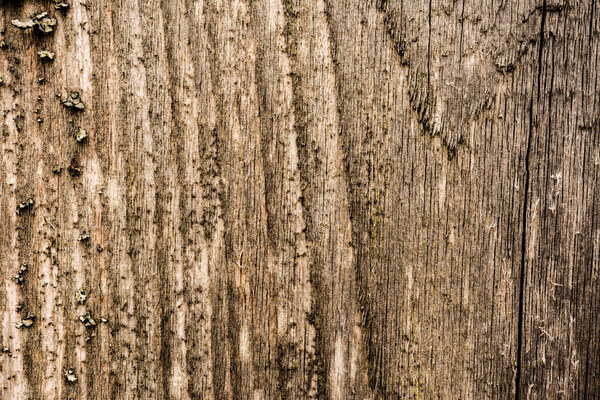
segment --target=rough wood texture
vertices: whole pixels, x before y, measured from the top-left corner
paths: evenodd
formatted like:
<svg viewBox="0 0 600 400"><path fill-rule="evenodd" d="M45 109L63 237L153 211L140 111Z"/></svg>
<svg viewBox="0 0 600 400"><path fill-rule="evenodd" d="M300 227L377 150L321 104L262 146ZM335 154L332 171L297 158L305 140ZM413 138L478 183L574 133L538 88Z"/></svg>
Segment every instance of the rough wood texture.
<svg viewBox="0 0 600 400"><path fill-rule="evenodd" d="M58 11L49 0L0 1L0 99L4 117L0 142L0 310L2 319L0 365L1 399L600 399L600 8L595 0L68 0L70 8ZM49 34L12 25L43 8L58 21ZM79 91L85 110L61 106L71 91ZM78 126L89 135L80 144L73 135ZM54 60L40 58L41 49L55 52Z"/></svg>

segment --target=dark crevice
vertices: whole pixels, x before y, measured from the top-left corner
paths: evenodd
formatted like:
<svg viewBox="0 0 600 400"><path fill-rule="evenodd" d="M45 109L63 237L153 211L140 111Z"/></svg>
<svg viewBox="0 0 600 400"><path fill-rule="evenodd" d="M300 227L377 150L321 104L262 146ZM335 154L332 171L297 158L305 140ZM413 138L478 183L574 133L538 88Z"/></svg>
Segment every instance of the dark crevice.
<svg viewBox="0 0 600 400"><path fill-rule="evenodd" d="M459 56L459 66L463 65L462 64L462 58L463 44L464 24L464 0L462 2L462 7L460 21L460 35Z"/></svg>
<svg viewBox="0 0 600 400"><path fill-rule="evenodd" d="M515 400L520 400L522 369L523 324L524 312L524 295L526 254L525 250L526 246L527 222L530 176L530 161L531 145L533 134L533 125L534 121L533 114L534 97L532 93L529 106L529 129L526 148L525 159L525 181L524 188L525 190L523 203L522 222L521 253L520 278L519 287L519 298L517 342L515 389ZM540 96L541 84L542 58L544 42L544 33L546 14L546 0L543 1L540 29L540 41L538 51L537 84L537 99L539 100Z"/></svg>
<svg viewBox="0 0 600 400"><path fill-rule="evenodd" d="M597 0L591 0L590 20L589 29L588 44L588 48L589 54L591 54L593 50L592 44L594 21L594 6ZM590 62L591 60L591 56L590 58Z"/></svg>
<svg viewBox="0 0 600 400"><path fill-rule="evenodd" d="M174 342L173 321L173 276L166 268L158 268L160 283L160 325L159 329L160 335L160 360L163 367L162 388L164 398L171 398L169 372L172 367ZM166 193L166 186L168 170L167 165L160 163L157 168L155 177L159 185L156 195L155 210L157 232L164 232L170 228L166 212L172 205L172 199ZM166 94L170 100L171 107L169 111L174 116L178 115L178 103L172 100L177 98L178 77L176 68L169 64L166 70L169 78L164 81ZM162 235L157 241L157 265L167 265L169 260L169 242L168 235ZM174 26L162 24L160 28L166 39L176 37L173 33ZM177 47L173 44L173 40L165 40L165 56L170 58ZM171 11L168 7L164 6L159 11L164 21L172 19ZM169 147L173 146L173 141L178 140L171 136L162 138ZM177 121L173 119L169 123L169 127L172 132L177 132ZM176 169L181 172L181 165L177 163Z"/></svg>
<svg viewBox="0 0 600 400"><path fill-rule="evenodd" d="M311 137L308 128L311 121L308 101L302 90L308 85L305 81L306 76L298 56L298 50L304 22L306 9L289 0L283 1L285 22L283 32L285 43L284 51L290 61L290 75L292 83L292 98L298 157L298 164L301 187L301 197L300 201L305 218L305 233L308 244L311 262L309 268L309 277L312 295L310 311L307 315L307 323L313 326L315 333L315 341L314 356L307 360L306 371L306 377L317 376L315 398L327 398L331 396L328 390L328 384L330 357L328 350L330 338L328 334L328 310L330 301L325 289L326 281L322 271L324 255L313 244L318 242L319 231L314 216L314 211L311 205L315 203L316 189L314 182L314 169L319 168L318 149ZM286 370L284 359L285 353L277 352L277 362L280 377L278 385L280 389L284 387L289 383L290 377ZM305 385L307 390L311 387L311 381L306 381Z"/></svg>
<svg viewBox="0 0 600 400"><path fill-rule="evenodd" d="M357 305L360 316L359 324L363 338L360 344L368 365L366 375L368 388L375 394L376 398L383 398L390 390L383 375L384 371L381 366L384 354L381 343L377 343L377 333L375 323L376 313L374 309L372 296L369 292L369 272L373 267L369 251L363 243L364 226L369 226L370 233L372 224L362 192L352 181L351 176L362 175L362 171L357 170L356 166L361 165L361 161L354 151L354 143L347 120L343 116L348 106L344 90L346 85L341 67L337 61L340 52L333 21L330 1L325 0L326 19L330 41L330 54L333 66L337 107L337 118L339 122L339 136L342 146L344 183L349 204L349 217L352 235L351 246L354 257L354 280L356 284L356 288L353 294L357 299ZM408 61L406 54L407 46L402 34L402 27L395 21L402 16L397 14L395 10L390 10L388 0L378 0L376 4L377 10L383 14L386 32L390 39L402 65L407 65ZM366 175L367 182L366 187L371 187L371 174Z"/></svg>
<svg viewBox="0 0 600 400"><path fill-rule="evenodd" d="M215 282L210 294L213 313L211 317L211 342L213 369L213 391L215 398L221 399L227 397L227 378L229 374L231 382L240 383L239 369L232 364L240 361L234 359L231 342L234 346L239 344L236 337L232 337L230 324L235 323L236 319L227 314L234 311L229 305L236 301L234 297L235 291L231 291L232 283L232 273L226 266L225 273L218 277L211 275ZM217 176L222 176L227 172L222 169L230 152L227 139L217 140L226 136L227 127L224 112L225 97L220 80L221 74L221 64L218 51L220 43L217 29L207 29L207 58L209 66L208 70L213 88L216 108L215 128L210 132L214 144L205 146L213 152L208 158L214 160L215 165L218 169ZM219 190L216 199L219 213L218 220L223 222L225 226L232 217L229 205L229 196L225 190ZM207 23L218 27L218 11L213 4L208 4L204 10ZM230 233L224 231L223 235L224 247L224 265L227 266L232 253L232 241ZM232 342L223 341L223 337L230 338ZM214 237L211 232L206 238Z"/></svg>
<svg viewBox="0 0 600 400"><path fill-rule="evenodd" d="M587 334L588 338L586 348L586 354L584 382L583 395L583 399L589 398L588 395L589 386L590 364L590 346L593 344L592 337L594 335L593 328L597 319L597 314L595 317L593 311L590 313L591 317L589 320ZM591 214L593 217L596 213L595 206L597 204L597 192L598 191L594 190L592 200L592 207ZM589 268L590 274L593 274L594 263L594 259L593 254L594 252L592 247L592 257L590 257ZM595 223L595 219L591 217L591 228L590 232L595 232L596 228ZM590 298L592 304L594 304L593 298L594 296L594 291L591 291ZM594 390L592 388L592 393Z"/></svg>
<svg viewBox="0 0 600 400"><path fill-rule="evenodd" d="M430 87L430 71L431 51L431 34L432 28L431 30L432 4L432 0L429 0L428 17L428 34L427 55L427 86Z"/></svg>

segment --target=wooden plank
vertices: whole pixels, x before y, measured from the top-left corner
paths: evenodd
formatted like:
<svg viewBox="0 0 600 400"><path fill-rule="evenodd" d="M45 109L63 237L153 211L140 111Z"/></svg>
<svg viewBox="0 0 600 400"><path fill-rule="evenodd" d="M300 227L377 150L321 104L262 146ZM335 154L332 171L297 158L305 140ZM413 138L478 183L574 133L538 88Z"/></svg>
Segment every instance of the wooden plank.
<svg viewBox="0 0 600 400"><path fill-rule="evenodd" d="M315 0L68 1L66 10L27 0L0 3L0 99L4 116L0 144L0 223L1 397L9 399L256 399L553 398L584 399L600 397L600 293L598 286L600 259L600 135L598 71L599 11L594 1ZM57 22L39 20L42 28L19 29L11 21L37 15L41 7ZM76 90L84 110L61 104ZM55 53L53 61L39 57L41 49ZM78 143L79 128L89 135Z"/></svg>

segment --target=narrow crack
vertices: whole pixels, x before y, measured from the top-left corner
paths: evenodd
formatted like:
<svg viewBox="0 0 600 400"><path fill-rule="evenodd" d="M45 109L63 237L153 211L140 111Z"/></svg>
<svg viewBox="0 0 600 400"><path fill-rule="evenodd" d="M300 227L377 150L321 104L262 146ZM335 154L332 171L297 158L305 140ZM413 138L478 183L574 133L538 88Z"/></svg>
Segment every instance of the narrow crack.
<svg viewBox="0 0 600 400"><path fill-rule="evenodd" d="M525 254L529 190L530 176L530 152L533 133L533 110L534 96L532 94L529 106L529 130L526 149L525 160L525 182L524 186L525 190L523 204L523 210L522 217L523 225L521 245L521 260L520 273L519 296L518 324L517 341L517 364L515 382L515 400L520 400L522 359L524 303L525 267ZM538 52L537 91L537 98L539 101L541 86L541 78L542 60L544 41L544 31L547 7L546 0L543 0L540 28L540 40Z"/></svg>

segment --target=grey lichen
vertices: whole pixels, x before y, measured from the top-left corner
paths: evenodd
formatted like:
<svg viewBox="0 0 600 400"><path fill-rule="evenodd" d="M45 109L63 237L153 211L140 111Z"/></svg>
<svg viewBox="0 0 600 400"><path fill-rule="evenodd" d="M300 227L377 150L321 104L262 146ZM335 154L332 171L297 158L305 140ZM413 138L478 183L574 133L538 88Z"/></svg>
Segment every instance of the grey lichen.
<svg viewBox="0 0 600 400"><path fill-rule="evenodd" d="M67 108L69 108L77 110L82 110L85 108L85 104L81 101L79 93L80 92L74 91L69 94L69 97L60 103Z"/></svg>
<svg viewBox="0 0 600 400"><path fill-rule="evenodd" d="M57 21L54 17L50 17L47 12L41 12L35 16L36 28L43 33L47 34L53 31L53 27L57 26Z"/></svg>
<svg viewBox="0 0 600 400"><path fill-rule="evenodd" d="M85 129L78 127L74 129L73 134L73 135L77 142L81 143L87 139L88 135L87 131Z"/></svg>
<svg viewBox="0 0 600 400"><path fill-rule="evenodd" d="M87 296L84 291L83 289L79 289L78 291L77 289L75 296L78 303L84 305L87 299Z"/></svg>
<svg viewBox="0 0 600 400"><path fill-rule="evenodd" d="M89 241L90 237L88 233L84 231L83 231L78 238L78 241L82 242L86 242Z"/></svg>
<svg viewBox="0 0 600 400"><path fill-rule="evenodd" d="M42 33L47 34L52 32L54 27L58 24L56 18L50 16L47 11L42 11L30 16L27 20L23 21L15 19L10 22L16 27L23 30L33 28L35 28Z"/></svg>
<svg viewBox="0 0 600 400"><path fill-rule="evenodd" d="M83 323L85 327L95 327L97 324L94 318L92 318L91 314L88 312L86 312L86 314L82 316L79 317L80 322L82 322Z"/></svg>
<svg viewBox="0 0 600 400"><path fill-rule="evenodd" d="M36 25L33 19L31 17L25 21L21 21L17 19L12 20L11 23L16 27L20 29L27 29L32 28Z"/></svg>
<svg viewBox="0 0 600 400"><path fill-rule="evenodd" d="M54 60L55 54L54 52L47 50L42 50L37 53L40 58L44 60Z"/></svg>
<svg viewBox="0 0 600 400"><path fill-rule="evenodd" d="M52 173L57 174L57 175L61 173L63 169L63 167L57 164L53 167Z"/></svg>
<svg viewBox="0 0 600 400"><path fill-rule="evenodd" d="M27 316L18 322L16 324L16 328L19 329L23 328L23 327L27 328L32 326L35 321L36 317L34 315L28 314Z"/></svg>
<svg viewBox="0 0 600 400"><path fill-rule="evenodd" d="M64 370L65 380L69 383L75 383L78 379L76 375L75 376L75 371L72 369L66 369Z"/></svg>
<svg viewBox="0 0 600 400"><path fill-rule="evenodd" d="M69 8L69 4L61 0L55 0L54 3L54 8L58 10L63 10L63 11Z"/></svg>
<svg viewBox="0 0 600 400"><path fill-rule="evenodd" d="M18 273L13 277L13 281L20 285L24 283L24 275L27 271L29 267L30 266L26 263L25 263L21 265Z"/></svg>
<svg viewBox="0 0 600 400"><path fill-rule="evenodd" d="M17 205L16 213L17 215L21 215L21 213L33 207L34 203L34 202L33 198L29 198L28 200L22 202Z"/></svg>

